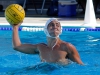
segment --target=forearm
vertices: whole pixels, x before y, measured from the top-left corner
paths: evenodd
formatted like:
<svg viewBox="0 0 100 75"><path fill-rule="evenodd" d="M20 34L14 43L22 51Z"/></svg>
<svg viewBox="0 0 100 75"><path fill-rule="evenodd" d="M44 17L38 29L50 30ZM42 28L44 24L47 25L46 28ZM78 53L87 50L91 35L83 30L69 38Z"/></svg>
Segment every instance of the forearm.
<svg viewBox="0 0 100 75"><path fill-rule="evenodd" d="M84 64L81 60L79 56L73 56L72 61L73 61L81 65L85 65Z"/></svg>
<svg viewBox="0 0 100 75"><path fill-rule="evenodd" d="M79 57L76 61L78 64L83 65L84 65L84 64Z"/></svg>
<svg viewBox="0 0 100 75"><path fill-rule="evenodd" d="M27 44L21 44L21 46L18 46L13 49L27 54L38 54L39 52L37 48L37 45Z"/></svg>
<svg viewBox="0 0 100 75"><path fill-rule="evenodd" d="M15 50L25 53L29 54L33 54L37 52L37 45L27 44L22 44L20 40L19 35L18 29L21 24L22 23L20 23L16 25L12 25L13 29L12 34L12 38L13 46L14 50Z"/></svg>
<svg viewBox="0 0 100 75"><path fill-rule="evenodd" d="M13 31L12 36L13 46L14 48L21 45L21 44L18 32L18 26L14 26L16 27L13 27Z"/></svg>
<svg viewBox="0 0 100 75"><path fill-rule="evenodd" d="M21 42L19 36L18 30L18 26L14 26L13 29L12 36L13 46L14 50L15 50L25 53L30 54L34 54L38 53L37 50L37 45L27 44L21 44Z"/></svg>

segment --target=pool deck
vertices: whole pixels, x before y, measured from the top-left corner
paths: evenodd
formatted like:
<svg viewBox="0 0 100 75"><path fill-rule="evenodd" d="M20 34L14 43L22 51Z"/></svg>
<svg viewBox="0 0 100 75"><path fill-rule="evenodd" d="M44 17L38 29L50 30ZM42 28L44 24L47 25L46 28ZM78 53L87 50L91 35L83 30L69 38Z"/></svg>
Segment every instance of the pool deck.
<svg viewBox="0 0 100 75"><path fill-rule="evenodd" d="M49 18L52 18L50 17L25 17L24 22L23 20L22 26L44 26L46 22ZM62 26L82 26L84 23L84 19L74 18L57 18L61 23ZM0 25L9 25L9 24L6 19L5 17L0 17ZM100 27L100 19L96 19L97 25L96 26Z"/></svg>

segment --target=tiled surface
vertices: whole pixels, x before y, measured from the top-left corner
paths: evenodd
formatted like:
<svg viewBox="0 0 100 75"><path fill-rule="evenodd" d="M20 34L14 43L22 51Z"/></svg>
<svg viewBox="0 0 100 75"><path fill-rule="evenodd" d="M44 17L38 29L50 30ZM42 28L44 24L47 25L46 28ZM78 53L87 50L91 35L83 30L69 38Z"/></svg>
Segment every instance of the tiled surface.
<svg viewBox="0 0 100 75"><path fill-rule="evenodd" d="M43 17L25 17L24 21L23 21L22 25L36 26L44 26L46 22L50 17L49 18L45 17L47 18ZM60 21L62 26L67 26L65 25L70 26L81 26L84 22L85 21L77 18L72 19L74 18L58 18L59 22ZM9 25L5 18L6 17L0 17L0 25ZM96 19L98 25L100 26L100 20L98 19Z"/></svg>

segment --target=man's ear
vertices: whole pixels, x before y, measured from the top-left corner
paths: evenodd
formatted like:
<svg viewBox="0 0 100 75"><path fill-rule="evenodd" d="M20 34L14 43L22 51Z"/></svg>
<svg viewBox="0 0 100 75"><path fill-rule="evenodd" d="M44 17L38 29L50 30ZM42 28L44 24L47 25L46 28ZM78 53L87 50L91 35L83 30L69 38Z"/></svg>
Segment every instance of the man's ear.
<svg viewBox="0 0 100 75"><path fill-rule="evenodd" d="M62 28L61 24L62 23L58 22L61 28Z"/></svg>

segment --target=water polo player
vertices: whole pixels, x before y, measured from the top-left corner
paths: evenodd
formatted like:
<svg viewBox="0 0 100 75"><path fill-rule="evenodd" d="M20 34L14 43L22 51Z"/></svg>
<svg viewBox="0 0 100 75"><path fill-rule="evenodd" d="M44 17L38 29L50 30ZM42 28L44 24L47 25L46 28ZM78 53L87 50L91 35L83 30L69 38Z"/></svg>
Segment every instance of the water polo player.
<svg viewBox="0 0 100 75"><path fill-rule="evenodd" d="M69 59L70 60L79 64L83 64L83 63L80 58L79 54L75 47L71 44L67 42L62 41L59 37L60 33L61 35L62 29L62 28L59 21L55 18L50 18L46 23L44 29L44 31L46 35L47 39L47 45L43 43L35 44L22 44L19 37L18 30L18 29L21 24L21 23L17 25L12 25L13 29L12 40L13 38L13 46L15 50L25 53L30 54L35 54L33 53L37 52L38 49L39 53L42 63L43 62L56 63L63 64L67 64L69 63Z"/></svg>

